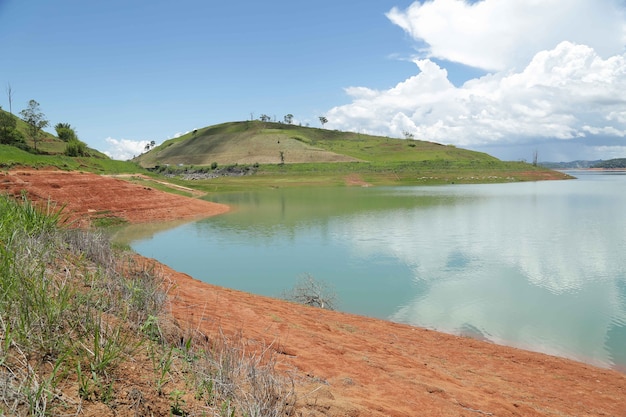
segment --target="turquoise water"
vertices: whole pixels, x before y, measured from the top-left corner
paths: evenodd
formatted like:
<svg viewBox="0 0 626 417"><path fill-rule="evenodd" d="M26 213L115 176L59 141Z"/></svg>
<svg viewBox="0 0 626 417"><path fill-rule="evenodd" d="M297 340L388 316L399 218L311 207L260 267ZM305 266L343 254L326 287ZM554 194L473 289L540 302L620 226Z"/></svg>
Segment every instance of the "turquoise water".
<svg viewBox="0 0 626 417"><path fill-rule="evenodd" d="M577 174L578 180L510 184L419 187L282 189L212 196L213 200L234 206L233 212L160 232L140 231L141 237L130 244L134 250L209 283L275 297L293 286L301 275L308 274L335 287L341 310L483 339L537 351L563 356L606 367L626 367L626 354L626 175Z"/></svg>

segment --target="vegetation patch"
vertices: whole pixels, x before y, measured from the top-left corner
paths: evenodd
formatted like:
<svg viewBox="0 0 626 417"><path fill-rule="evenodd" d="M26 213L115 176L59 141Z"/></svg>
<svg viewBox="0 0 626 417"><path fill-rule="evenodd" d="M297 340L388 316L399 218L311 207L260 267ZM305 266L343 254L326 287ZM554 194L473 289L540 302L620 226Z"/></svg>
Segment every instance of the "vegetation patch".
<svg viewBox="0 0 626 417"><path fill-rule="evenodd" d="M31 416L67 415L166 415L277 416L292 415L296 400L293 381L276 372L274 350L226 335L212 339L196 331L177 327L165 311L168 283L147 263L139 262L133 254L113 248L101 232L60 228L61 211L42 213L24 197L18 201L0 194L0 388L0 415Z"/></svg>

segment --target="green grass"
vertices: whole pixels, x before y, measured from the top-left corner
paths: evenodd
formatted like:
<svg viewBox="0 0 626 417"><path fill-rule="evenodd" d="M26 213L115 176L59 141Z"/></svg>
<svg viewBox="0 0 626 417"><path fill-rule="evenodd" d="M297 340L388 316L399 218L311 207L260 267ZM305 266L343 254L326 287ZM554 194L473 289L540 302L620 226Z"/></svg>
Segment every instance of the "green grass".
<svg viewBox="0 0 626 417"><path fill-rule="evenodd" d="M61 155L34 155L10 146L0 145L0 168L27 166L38 168L55 167L66 170L77 170L105 174L141 173L154 177L153 181L134 179L156 189L183 195L192 195L188 191L158 183L158 175L149 173L141 167L160 166L164 173L171 175L165 181L207 192L233 191L267 187L273 187L345 185L347 175L372 185L406 185L507 182L541 179L549 170L518 162L505 162L486 154L424 141L398 139L259 121L228 123L207 127L167 141L131 162L112 160L106 157L72 158ZM211 179L188 181L172 177L187 171L204 173L213 172L211 165L217 165L218 170L228 166L254 167L254 175L226 176ZM285 163L281 163L281 153Z"/></svg>
<svg viewBox="0 0 626 417"><path fill-rule="evenodd" d="M520 162L506 162L487 158L483 160L430 160L418 162L405 161L399 162L384 162L324 163L272 165L260 165L255 175L243 176L228 176L210 179L187 181L180 178L167 178L173 183L198 189L208 193L240 191L268 188L319 186L346 186L348 178L355 178L374 186L413 185L426 185L512 182L537 180L544 174L551 171ZM561 175L565 179L569 176Z"/></svg>
<svg viewBox="0 0 626 417"><path fill-rule="evenodd" d="M104 235L98 232L62 228L58 225L63 213L49 206L40 211L23 197L18 201L0 193L0 398L0 416L100 415L105 405L113 415L119 409L134 408L134 415L219 415L223 410L229 415L291 415L295 399L292 382L275 371L275 359L270 348L254 350L243 340L229 340L224 336L212 339L196 330L178 328L163 310L166 302L165 284L149 265L137 264L132 254L113 249ZM129 393L135 393L137 401L127 402Z"/></svg>
<svg viewBox="0 0 626 417"><path fill-rule="evenodd" d="M6 387L4 393L15 401L0 403L0 414L23 415L48 415L60 412L67 406L57 399L59 384L75 369L88 369L89 385L101 395L103 387L112 384L112 375L118 364L137 347L130 340L127 326L138 326L147 314L156 314L162 302L155 285L138 287L135 280L120 280L115 270L116 258L108 243L98 235L90 235L83 231L62 229L57 226L62 213L49 208L42 213L27 200L15 201L1 194L0 199L0 359L3 372L8 370L17 382ZM150 308L128 310L129 294L128 287L130 283L147 296L156 296ZM113 313L124 317L124 321L114 324L107 319ZM47 363L55 364L51 370Z"/></svg>
<svg viewBox="0 0 626 417"><path fill-rule="evenodd" d="M0 144L0 168L5 169L20 167L46 168L53 167L64 170L87 171L89 172L111 174L128 173L145 173L146 171L133 162L113 160L108 158L90 157L70 157L63 155L49 155L33 154L12 146Z"/></svg>
<svg viewBox="0 0 626 417"><path fill-rule="evenodd" d="M266 123L255 121L226 123L205 128L168 141L150 151L136 158L137 162L146 167L165 164L206 165L216 162L220 164L252 164L256 162L263 164L280 163L281 152L286 164L300 163L363 162L415 162L429 160L497 160L489 155L424 141L395 139L384 137L274 123Z"/></svg>
<svg viewBox="0 0 626 417"><path fill-rule="evenodd" d="M202 180L178 182L183 185L198 188L208 192L231 191L268 187L327 185L345 185L347 176L355 176L371 185L406 185L504 182L537 180L551 171L520 162L505 162L487 154L424 141L398 139L268 122L247 121L226 123L205 128L168 141L135 159L141 166L166 166L174 174L184 170L197 172L215 163L221 168L228 165L257 166L255 175L231 176Z"/></svg>

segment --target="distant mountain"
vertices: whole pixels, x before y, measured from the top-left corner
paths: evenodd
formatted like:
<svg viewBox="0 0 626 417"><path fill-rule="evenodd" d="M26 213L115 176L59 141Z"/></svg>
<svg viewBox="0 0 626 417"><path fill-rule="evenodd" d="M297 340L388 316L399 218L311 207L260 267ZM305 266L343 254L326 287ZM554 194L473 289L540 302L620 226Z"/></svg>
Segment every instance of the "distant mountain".
<svg viewBox="0 0 626 417"><path fill-rule="evenodd" d="M616 158L618 159L614 159L603 161L601 161L593 165L592 168L614 169L625 168L626 168L626 158Z"/></svg>
<svg viewBox="0 0 626 417"><path fill-rule="evenodd" d="M587 160L575 160L577 161L565 162L540 162L539 165L546 168L553 169L561 170L568 169L581 169L592 168L596 165L603 162L602 160L589 161Z"/></svg>

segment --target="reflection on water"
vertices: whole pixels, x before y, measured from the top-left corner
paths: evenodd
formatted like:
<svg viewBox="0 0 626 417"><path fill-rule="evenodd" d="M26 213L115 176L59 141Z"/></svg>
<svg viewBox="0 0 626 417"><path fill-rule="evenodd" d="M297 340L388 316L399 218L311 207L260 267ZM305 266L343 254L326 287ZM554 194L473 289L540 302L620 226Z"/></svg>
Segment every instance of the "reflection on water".
<svg viewBox="0 0 626 417"><path fill-rule="evenodd" d="M208 282L274 297L293 285L298 276L307 273L334 284L343 310L426 327L573 358L603 366L626 365L626 261L622 258L626 248L626 217L622 212L626 202L626 176L586 175L575 181L430 187L283 190L215 196L219 201L238 208L231 213L162 232L132 244L134 249Z"/></svg>

